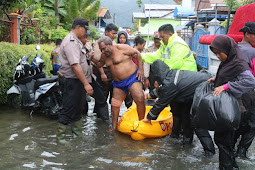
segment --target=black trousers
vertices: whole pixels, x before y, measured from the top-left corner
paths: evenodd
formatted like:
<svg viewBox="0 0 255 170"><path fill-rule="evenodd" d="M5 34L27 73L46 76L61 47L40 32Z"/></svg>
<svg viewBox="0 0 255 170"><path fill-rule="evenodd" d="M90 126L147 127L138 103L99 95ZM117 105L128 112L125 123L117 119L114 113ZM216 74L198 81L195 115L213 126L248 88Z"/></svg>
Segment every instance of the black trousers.
<svg viewBox="0 0 255 170"><path fill-rule="evenodd" d="M63 107L59 116L58 119L59 122L65 125L72 123L70 122L81 120L84 107L83 105L84 103L83 97L84 99L86 96L85 90L83 85L80 81L79 79L73 79L65 78L61 78L60 83L60 87L63 95L62 99L63 105Z"/></svg>
<svg viewBox="0 0 255 170"><path fill-rule="evenodd" d="M183 137L185 138L189 138L192 142L193 138L193 129L191 126L191 122L190 111L192 103L170 102L171 110L171 111L173 115L173 124L172 133L177 135L178 136L181 132L182 129Z"/></svg>
<svg viewBox="0 0 255 170"><path fill-rule="evenodd" d="M213 141L210 135L208 130L206 129L201 129L197 128L196 127L195 132L202 145L205 152L207 151L213 153L213 154L215 153L215 149Z"/></svg>
<svg viewBox="0 0 255 170"><path fill-rule="evenodd" d="M79 79L64 78L60 80L60 87L63 94L63 108L58 118L59 122L65 125L70 124L71 122L80 120L82 117L82 112L83 114L85 108L84 106L86 98L86 92L84 88L84 86ZM95 109L98 117L103 119L104 120L108 120L109 118L108 106L106 102L104 97L103 92L99 85L93 80L92 83L90 83L92 87L94 92L92 97L95 98Z"/></svg>
<svg viewBox="0 0 255 170"><path fill-rule="evenodd" d="M112 76L109 68L107 67L103 67L103 69L106 75L108 80L107 82L103 82L101 78L101 76L99 70L95 67L93 67L93 73L97 78L96 80L98 84L102 87L103 91L103 94L105 98L106 101L108 97L108 95L110 95L109 102L110 103L111 103L111 99L113 94Z"/></svg>
<svg viewBox="0 0 255 170"><path fill-rule="evenodd" d="M245 149L246 151L249 148L252 142L255 137L255 91L251 91L242 95L241 99L241 103L239 102L240 107L244 109L243 110L241 118L241 122L239 127L240 128L235 131L234 142L235 143L236 143L238 138L241 137L238 147L241 147Z"/></svg>
<svg viewBox="0 0 255 170"><path fill-rule="evenodd" d="M215 131L214 138L214 140L217 146L218 146L219 152L219 168L222 170L231 170L235 167L236 163L234 154L233 147L232 148L234 141L234 130L225 130L227 131L218 132L220 131Z"/></svg>

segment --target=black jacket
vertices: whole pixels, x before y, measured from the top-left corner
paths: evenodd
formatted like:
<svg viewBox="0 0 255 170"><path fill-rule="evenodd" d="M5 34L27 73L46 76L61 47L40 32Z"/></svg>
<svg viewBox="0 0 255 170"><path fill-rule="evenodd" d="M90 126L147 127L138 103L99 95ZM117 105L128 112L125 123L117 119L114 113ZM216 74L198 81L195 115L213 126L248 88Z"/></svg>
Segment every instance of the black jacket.
<svg viewBox="0 0 255 170"><path fill-rule="evenodd" d="M161 60L156 60L151 66L151 70L155 78L158 82L160 86L159 90L154 90L150 92L150 94L152 98L157 98L158 96L158 99L153 107L149 112L147 116L148 119L152 120L156 120L161 111L172 101L175 101L184 103L188 102L192 102L195 90L198 85L203 82L208 80L211 76L209 74L184 70L169 70L169 67Z"/></svg>

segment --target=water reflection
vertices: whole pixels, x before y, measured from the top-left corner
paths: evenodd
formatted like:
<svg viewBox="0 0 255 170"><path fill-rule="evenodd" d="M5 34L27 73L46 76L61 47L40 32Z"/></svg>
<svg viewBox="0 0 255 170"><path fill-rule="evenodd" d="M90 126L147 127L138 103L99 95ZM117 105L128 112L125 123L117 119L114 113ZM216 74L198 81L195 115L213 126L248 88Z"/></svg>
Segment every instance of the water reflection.
<svg viewBox="0 0 255 170"><path fill-rule="evenodd" d="M6 107L1 107L0 116L0 139L1 143L0 148L0 169L109 169L113 170L126 169L207 169L218 169L218 153L209 159L203 156L203 150L196 136L191 146L182 146L180 141L172 139L168 136L157 139L147 139L140 141L133 141L130 136L119 133L120 132L110 133L105 132L110 128L109 123L98 120L91 110L93 103L90 103L90 108L88 116L83 119L83 139L73 140L71 136L71 131L69 128L67 138L73 141L68 145L58 145L56 142L56 130L57 122L41 115L29 115L29 111L20 110L16 110ZM244 160L236 159L241 169L253 169L255 166L255 144L253 143L248 155L252 160ZM121 110L122 114L126 109L123 105Z"/></svg>

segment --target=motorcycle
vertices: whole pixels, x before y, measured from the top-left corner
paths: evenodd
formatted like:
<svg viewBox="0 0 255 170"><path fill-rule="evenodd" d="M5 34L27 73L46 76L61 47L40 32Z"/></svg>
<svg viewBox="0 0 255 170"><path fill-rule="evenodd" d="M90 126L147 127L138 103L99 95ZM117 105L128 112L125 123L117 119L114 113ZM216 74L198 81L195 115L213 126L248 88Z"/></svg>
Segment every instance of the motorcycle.
<svg viewBox="0 0 255 170"><path fill-rule="evenodd" d="M36 112L43 113L50 116L57 117L60 112L62 108L62 95L59 86L58 76L53 76L48 78L43 69L45 67L44 62L42 58L42 54L40 55L36 53L36 55L30 65L28 60L31 55L27 56L23 56L19 61L14 71L13 80L14 78L14 85L7 91L8 99L8 106L15 108L27 108L31 110L31 113ZM39 45L36 46L36 51L40 49Z"/></svg>

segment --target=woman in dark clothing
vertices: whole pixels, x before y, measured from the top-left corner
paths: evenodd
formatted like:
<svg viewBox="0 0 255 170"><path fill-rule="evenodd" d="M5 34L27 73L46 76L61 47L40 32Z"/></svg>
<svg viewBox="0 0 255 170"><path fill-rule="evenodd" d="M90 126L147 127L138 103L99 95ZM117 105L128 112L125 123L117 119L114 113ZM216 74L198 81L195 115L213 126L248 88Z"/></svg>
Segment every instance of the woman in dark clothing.
<svg viewBox="0 0 255 170"><path fill-rule="evenodd" d="M124 31L120 31L118 34L117 41L118 44L125 44L130 45L129 41L128 40L128 36L127 32Z"/></svg>
<svg viewBox="0 0 255 170"><path fill-rule="evenodd" d="M207 81L214 81L215 88L213 94L216 95L220 95L221 92L225 90L232 94L235 98L239 99L245 93L251 91L255 88L255 79L250 71L250 69L247 63L244 59L238 46L233 39L227 36L223 35L219 35L211 42L210 48L217 57L221 62L217 71L216 78L212 78ZM232 130L220 131L216 131L214 137L215 142L219 149L219 168L225 170L225 169L230 170L234 168L238 168L236 163L234 154L233 150L234 140L234 129Z"/></svg>

